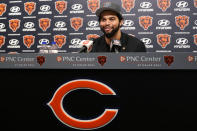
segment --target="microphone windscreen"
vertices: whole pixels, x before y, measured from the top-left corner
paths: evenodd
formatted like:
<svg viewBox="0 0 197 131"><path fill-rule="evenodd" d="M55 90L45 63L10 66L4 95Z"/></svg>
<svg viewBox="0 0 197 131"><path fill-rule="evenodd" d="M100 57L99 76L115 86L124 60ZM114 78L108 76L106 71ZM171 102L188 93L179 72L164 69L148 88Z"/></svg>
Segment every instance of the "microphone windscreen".
<svg viewBox="0 0 197 131"><path fill-rule="evenodd" d="M90 52L92 49L93 41L91 40L82 40L79 45L80 48L86 47L88 49L85 51Z"/></svg>

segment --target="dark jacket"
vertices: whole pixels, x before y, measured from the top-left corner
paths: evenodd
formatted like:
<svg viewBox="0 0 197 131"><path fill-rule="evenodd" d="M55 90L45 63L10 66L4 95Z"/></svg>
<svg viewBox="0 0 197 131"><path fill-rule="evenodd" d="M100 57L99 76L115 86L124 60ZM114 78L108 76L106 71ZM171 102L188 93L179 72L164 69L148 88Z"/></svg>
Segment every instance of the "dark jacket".
<svg viewBox="0 0 197 131"><path fill-rule="evenodd" d="M122 46L120 47L119 52L146 52L146 49L144 43L135 37L129 35L125 33L121 32L121 37L120 41ZM108 44L107 44L105 40L105 36L104 35L94 40L93 47L91 52L110 52L110 48Z"/></svg>

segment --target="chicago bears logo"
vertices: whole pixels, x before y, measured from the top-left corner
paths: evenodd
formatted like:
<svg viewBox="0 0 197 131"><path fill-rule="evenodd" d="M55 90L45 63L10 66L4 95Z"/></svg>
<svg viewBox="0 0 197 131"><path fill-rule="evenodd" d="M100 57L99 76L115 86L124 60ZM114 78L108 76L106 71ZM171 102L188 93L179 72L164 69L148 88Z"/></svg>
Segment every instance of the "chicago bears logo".
<svg viewBox="0 0 197 131"><path fill-rule="evenodd" d="M97 12L95 11L100 8L100 0L87 0L87 5L89 10L93 13Z"/></svg>
<svg viewBox="0 0 197 131"><path fill-rule="evenodd" d="M193 35L194 39L194 42L197 46L197 34Z"/></svg>
<svg viewBox="0 0 197 131"><path fill-rule="evenodd" d="M184 30L186 26L187 27L189 24L189 17L184 15L185 16L179 16L181 15L177 16L176 15L175 20L177 27L178 27L182 30Z"/></svg>
<svg viewBox="0 0 197 131"><path fill-rule="evenodd" d="M36 3L34 2L26 2L25 4L24 2L24 7L26 13L27 11L28 15L31 15L36 9Z"/></svg>
<svg viewBox="0 0 197 131"><path fill-rule="evenodd" d="M63 60L62 56L57 56L56 58L57 62L62 62Z"/></svg>
<svg viewBox="0 0 197 131"><path fill-rule="evenodd" d="M157 0L157 4L158 8L160 8L164 13L171 5L171 0Z"/></svg>
<svg viewBox="0 0 197 131"><path fill-rule="evenodd" d="M174 56L164 56L164 60L167 65L170 66L174 61Z"/></svg>
<svg viewBox="0 0 197 131"><path fill-rule="evenodd" d="M9 25L10 29L14 32L16 32L18 28L19 30L20 26L20 20L18 19L12 19L10 20L9 21Z"/></svg>
<svg viewBox="0 0 197 131"><path fill-rule="evenodd" d="M32 44L33 46L35 41L35 36L31 35L26 35L24 36L23 37L23 41L24 45L28 48L31 48Z"/></svg>
<svg viewBox="0 0 197 131"><path fill-rule="evenodd" d="M197 9L197 0L194 0L194 7L196 7Z"/></svg>
<svg viewBox="0 0 197 131"><path fill-rule="evenodd" d="M39 27L44 31L45 31L49 28L51 23L51 19L47 18L42 18L40 19L39 20Z"/></svg>
<svg viewBox="0 0 197 131"><path fill-rule="evenodd" d="M148 28L152 25L152 21L153 17L147 16L143 16L139 17L139 23L142 28L144 28L144 30L148 30Z"/></svg>
<svg viewBox="0 0 197 131"><path fill-rule="evenodd" d="M0 35L0 49L5 43L5 36Z"/></svg>
<svg viewBox="0 0 197 131"><path fill-rule="evenodd" d="M90 34L86 35L86 37L87 40L95 39L99 37L99 35L95 34Z"/></svg>
<svg viewBox="0 0 197 131"><path fill-rule="evenodd" d="M79 17L75 17L70 19L71 27L76 31L78 31L80 27L81 28L83 25L83 18Z"/></svg>
<svg viewBox="0 0 197 131"><path fill-rule="evenodd" d="M102 67L106 62L107 57L105 56L100 56L96 57L98 58L99 65L100 63Z"/></svg>
<svg viewBox="0 0 197 131"><path fill-rule="evenodd" d="M7 5L3 3L1 4L0 5L0 16L2 16L6 11L6 9Z"/></svg>
<svg viewBox="0 0 197 131"><path fill-rule="evenodd" d="M133 9L135 5L135 0L121 0L122 4L122 8L127 12L130 12L132 8Z"/></svg>
<svg viewBox="0 0 197 131"><path fill-rule="evenodd" d="M67 126L76 130L92 130L104 127L105 126L111 122L112 122L118 113L118 109L114 109L106 108L102 114L97 116L92 119L86 119L88 120L83 119L83 120L76 117L74 117L68 112L67 112L66 108L63 107L63 101L66 96L69 95L70 92L82 89L85 90L89 90L94 91L100 95L116 95L116 93L109 87L103 83L97 81L85 79L76 79L78 80L73 80L66 83L62 85L57 89L52 98L47 104L51 109L58 120ZM92 105L87 105L90 106Z"/></svg>
<svg viewBox="0 0 197 131"><path fill-rule="evenodd" d="M43 56L37 56L37 63L40 64L41 67L45 61L45 57Z"/></svg>
<svg viewBox="0 0 197 131"><path fill-rule="evenodd" d="M63 13L67 8L67 2L65 1L56 1L55 4L55 9L60 13L58 14L63 14Z"/></svg>
<svg viewBox="0 0 197 131"><path fill-rule="evenodd" d="M62 35L55 35L54 38L54 42L57 44L58 48L62 48L62 46L66 44L66 36Z"/></svg>
<svg viewBox="0 0 197 131"><path fill-rule="evenodd" d="M5 58L6 60L5 56L1 56L0 58L0 62L5 62Z"/></svg>
<svg viewBox="0 0 197 131"><path fill-rule="evenodd" d="M158 34L157 37L157 42L162 48L166 48L167 45L170 44L171 35L165 34Z"/></svg>

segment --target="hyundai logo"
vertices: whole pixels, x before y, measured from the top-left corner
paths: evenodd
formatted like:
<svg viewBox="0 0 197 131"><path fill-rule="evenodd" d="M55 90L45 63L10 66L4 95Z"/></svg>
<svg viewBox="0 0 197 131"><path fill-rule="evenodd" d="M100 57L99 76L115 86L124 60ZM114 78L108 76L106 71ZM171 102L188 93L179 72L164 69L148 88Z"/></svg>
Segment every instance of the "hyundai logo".
<svg viewBox="0 0 197 131"><path fill-rule="evenodd" d="M39 44L49 44L49 40L47 39L40 39L39 42Z"/></svg>
<svg viewBox="0 0 197 131"><path fill-rule="evenodd" d="M166 26L170 25L170 21L165 19L160 20L158 21L158 25L162 26Z"/></svg>
<svg viewBox="0 0 197 131"><path fill-rule="evenodd" d="M195 19L194 24L197 25L197 20L196 21Z"/></svg>
<svg viewBox="0 0 197 131"><path fill-rule="evenodd" d="M151 43L152 42L150 38L142 38L141 41L145 44L147 45Z"/></svg>
<svg viewBox="0 0 197 131"><path fill-rule="evenodd" d="M34 23L32 22L26 22L24 25L24 27L30 29L34 27Z"/></svg>
<svg viewBox="0 0 197 131"><path fill-rule="evenodd" d="M133 26L134 24L135 23L131 20L124 20L123 25L124 26Z"/></svg>
<svg viewBox="0 0 197 131"><path fill-rule="evenodd" d="M0 23L0 29L1 29L5 28L5 24L4 23Z"/></svg>
<svg viewBox="0 0 197 131"><path fill-rule="evenodd" d="M149 2L142 2L140 5L141 8L149 8L153 5Z"/></svg>
<svg viewBox="0 0 197 131"><path fill-rule="evenodd" d="M62 21L59 21L55 23L55 26L58 28L62 28L66 26L66 23Z"/></svg>
<svg viewBox="0 0 197 131"><path fill-rule="evenodd" d="M79 45L81 41L81 39L77 38L75 38L71 40L71 44L75 45Z"/></svg>
<svg viewBox="0 0 197 131"><path fill-rule="evenodd" d="M14 6L10 8L10 11L14 13L16 13L20 11L20 7L16 6Z"/></svg>
<svg viewBox="0 0 197 131"><path fill-rule="evenodd" d="M188 2L182 1L180 1L176 3L176 6L179 8L186 8L188 6Z"/></svg>
<svg viewBox="0 0 197 131"><path fill-rule="evenodd" d="M95 27L99 25L99 22L97 21L89 21L88 24L88 26L93 27Z"/></svg>
<svg viewBox="0 0 197 131"><path fill-rule="evenodd" d="M50 10L50 6L48 5L42 5L40 8L41 11L46 12Z"/></svg>
<svg viewBox="0 0 197 131"><path fill-rule="evenodd" d="M177 44L183 45L188 43L188 39L184 38L178 38L176 41Z"/></svg>
<svg viewBox="0 0 197 131"><path fill-rule="evenodd" d="M9 42L10 45L14 45L13 46L18 44L19 42L19 40L15 39L11 39Z"/></svg>
<svg viewBox="0 0 197 131"><path fill-rule="evenodd" d="M73 5L72 5L71 9L72 7L72 9L77 11L82 9L82 5L80 4L75 4Z"/></svg>

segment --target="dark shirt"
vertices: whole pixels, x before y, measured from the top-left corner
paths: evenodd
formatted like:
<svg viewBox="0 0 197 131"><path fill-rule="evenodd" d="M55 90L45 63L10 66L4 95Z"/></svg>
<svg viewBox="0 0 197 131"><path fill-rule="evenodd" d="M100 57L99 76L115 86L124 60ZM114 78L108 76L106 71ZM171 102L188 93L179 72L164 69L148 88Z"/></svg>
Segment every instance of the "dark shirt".
<svg viewBox="0 0 197 131"><path fill-rule="evenodd" d="M135 37L129 35L125 33L121 32L121 36L120 41L122 46L117 50L120 52L146 52L146 49L144 43ZM106 43L104 34L103 36L100 37L94 40L93 47L91 52L111 52L110 50L110 46Z"/></svg>

